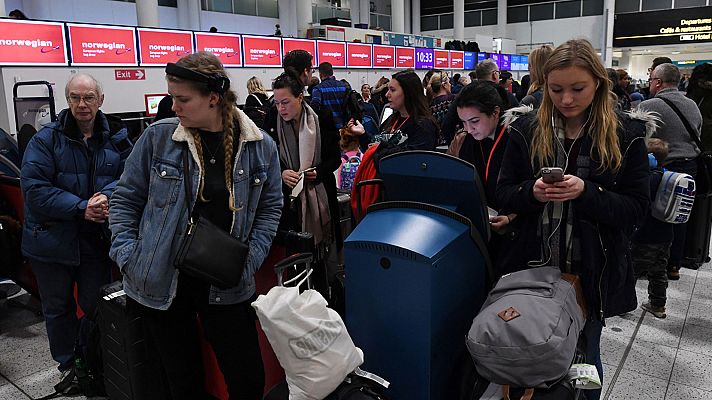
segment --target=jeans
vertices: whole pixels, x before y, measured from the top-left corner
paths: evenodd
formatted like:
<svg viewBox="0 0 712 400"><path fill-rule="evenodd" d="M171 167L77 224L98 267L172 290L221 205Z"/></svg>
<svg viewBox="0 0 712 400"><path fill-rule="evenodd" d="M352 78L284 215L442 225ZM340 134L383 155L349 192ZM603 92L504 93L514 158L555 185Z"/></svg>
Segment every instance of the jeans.
<svg viewBox="0 0 712 400"><path fill-rule="evenodd" d="M189 399L211 399L204 391L204 374L197 320L200 319L203 333L213 349L228 388L229 399L252 400L261 400L264 388L264 370L258 340L255 322L256 317L250 305L251 301L229 305L209 305L209 285L185 274L179 274L177 294L168 310L163 311L143 306L127 297L127 311L130 316L140 317L144 320L145 334L149 345L155 346L172 400Z"/></svg>
<svg viewBox="0 0 712 400"><path fill-rule="evenodd" d="M76 315L76 304L78 303L85 315L92 319L95 312L99 297L99 289L110 282L111 276L111 261L108 256L108 244L97 236L80 235L79 241L80 253L80 265L74 266L52 263L47 263L31 260L32 269L37 279L52 357L59 363L59 369L63 371L72 367L74 360L75 346L78 341L86 342L78 337L80 333L84 334L90 331L85 325L91 323L84 318L78 319ZM75 302L74 291L75 283L77 287L77 297Z"/></svg>
<svg viewBox="0 0 712 400"><path fill-rule="evenodd" d="M634 243L632 250L633 265L635 271L636 277L646 276L648 280L648 292L650 304L655 307L664 307L666 303L666 290L668 286L668 280L666 270L667 262L670 249L670 243L657 243L653 244L641 243Z"/></svg>
<svg viewBox="0 0 712 400"><path fill-rule="evenodd" d="M684 252L687 223L683 224L674 224L673 229L673 241L670 249L670 253L668 263L668 267L672 267L674 266L679 268ZM697 170L697 161L694 159L688 160L684 159L682 160L675 160L665 165L665 168L671 171L690 174L695 179Z"/></svg>
<svg viewBox="0 0 712 400"><path fill-rule="evenodd" d="M603 326L601 321L595 319L591 319L586 322L583 333L586 340L586 363L595 365L599 375L601 383L603 383L603 370L600 352L600 340ZM583 390L586 400L599 400L601 396L601 389L595 390Z"/></svg>

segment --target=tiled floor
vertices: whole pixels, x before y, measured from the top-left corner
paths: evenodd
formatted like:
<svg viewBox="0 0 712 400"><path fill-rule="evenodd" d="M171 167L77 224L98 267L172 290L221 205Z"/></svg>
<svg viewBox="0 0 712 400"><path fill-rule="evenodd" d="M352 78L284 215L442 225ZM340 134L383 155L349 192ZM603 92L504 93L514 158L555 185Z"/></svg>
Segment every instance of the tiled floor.
<svg viewBox="0 0 712 400"><path fill-rule="evenodd" d="M603 331L601 347L604 366L604 388L601 400L712 400L712 308L712 265L707 264L698 271L682 269L680 281L671 281L668 291L667 318L660 320L639 309L625 315L609 319ZM26 310L9 306L8 301L0 301L0 400L17 400L36 399L50 393L59 376L49 353L46 332L42 318ZM639 302L647 298L647 281L639 281L637 287ZM492 386L484 398L499 399L499 390Z"/></svg>

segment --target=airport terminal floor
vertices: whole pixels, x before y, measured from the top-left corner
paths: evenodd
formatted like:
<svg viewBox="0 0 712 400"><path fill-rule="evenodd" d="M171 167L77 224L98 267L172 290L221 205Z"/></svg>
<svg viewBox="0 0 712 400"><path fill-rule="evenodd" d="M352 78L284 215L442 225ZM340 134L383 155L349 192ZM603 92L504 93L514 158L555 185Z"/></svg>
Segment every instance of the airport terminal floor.
<svg viewBox="0 0 712 400"><path fill-rule="evenodd" d="M622 316L608 319L601 338L602 359L605 367L602 400L707 400L712 398L712 381L709 377L712 372L712 331L712 264L707 263L698 270L682 269L680 281L671 281L668 290L667 319L658 319L639 308ZM29 311L10 305L6 299L0 302L0 353L0 400L17 400L36 399L46 395L59 376L49 352L46 330L42 318ZM492 385L482 399L497 400L502 397L499 388ZM646 298L647 281L639 280L636 288L639 301ZM21 302L26 295L22 292L14 297ZM77 400L86 397L72 397Z"/></svg>

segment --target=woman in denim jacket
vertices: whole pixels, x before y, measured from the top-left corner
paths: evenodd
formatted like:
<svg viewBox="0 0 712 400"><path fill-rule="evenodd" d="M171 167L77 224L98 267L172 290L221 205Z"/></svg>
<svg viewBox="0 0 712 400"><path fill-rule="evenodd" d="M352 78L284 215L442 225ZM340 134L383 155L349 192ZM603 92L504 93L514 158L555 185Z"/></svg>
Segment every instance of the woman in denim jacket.
<svg viewBox="0 0 712 400"><path fill-rule="evenodd" d="M148 127L137 143L111 200L110 225L113 234L110 254L122 270L128 312L143 319L149 345L156 347L172 399L205 399L202 365L196 320L198 314L205 335L212 346L226 381L231 398L262 399L264 374L251 303L255 293L254 275L267 254L277 229L282 205L280 166L275 142L235 107L236 95L229 87L229 81L220 62L214 55L202 52L186 56L167 68L168 91L174 99L173 109L179 118L162 120ZM174 269L174 262L188 222L189 209L195 212L249 245L249 252L240 285L223 290ZM190 205L185 202L183 151L190 151L189 177L196 192L190 194Z"/></svg>

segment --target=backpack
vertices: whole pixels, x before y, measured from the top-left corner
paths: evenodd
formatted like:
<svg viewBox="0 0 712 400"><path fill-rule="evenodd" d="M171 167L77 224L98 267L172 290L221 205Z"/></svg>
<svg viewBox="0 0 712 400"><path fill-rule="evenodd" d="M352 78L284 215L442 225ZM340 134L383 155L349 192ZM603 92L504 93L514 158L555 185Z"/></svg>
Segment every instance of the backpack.
<svg viewBox="0 0 712 400"><path fill-rule="evenodd" d="M667 223L678 224L686 223L690 216L696 193L696 189L695 180L688 174L680 173L664 170L662 173L662 178L659 185L651 206L651 213L654 218Z"/></svg>
<svg viewBox="0 0 712 400"><path fill-rule="evenodd" d="M579 277L569 274L562 274L558 268L540 267L520 271L504 275L490 292L479 313L475 318L466 339L466 344L479 375L490 382L524 388L549 388L566 376L576 354L577 342L586 320L586 308L581 294Z"/></svg>
<svg viewBox="0 0 712 400"><path fill-rule="evenodd" d="M359 93L347 86L342 107L343 124L346 125L351 118L355 120L362 121L363 119L363 112L360 105L359 101L361 97Z"/></svg>
<svg viewBox="0 0 712 400"><path fill-rule="evenodd" d="M342 157L343 161L340 172L340 189L350 191L353 187L353 183L357 172L361 162L362 152L359 150L357 154L348 158L345 153Z"/></svg>

